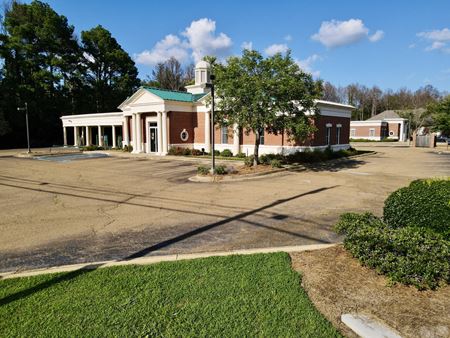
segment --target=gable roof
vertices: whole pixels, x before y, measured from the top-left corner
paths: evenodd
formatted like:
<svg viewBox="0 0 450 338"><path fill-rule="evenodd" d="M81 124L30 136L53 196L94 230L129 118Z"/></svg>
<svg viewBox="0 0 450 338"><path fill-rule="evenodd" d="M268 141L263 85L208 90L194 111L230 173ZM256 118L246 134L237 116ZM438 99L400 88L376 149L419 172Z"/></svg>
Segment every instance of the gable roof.
<svg viewBox="0 0 450 338"><path fill-rule="evenodd" d="M194 94L186 92L176 91L157 88L151 87L146 87L145 85L144 89L157 96L164 100L176 101L185 102L195 102L197 101L207 94L207 93L198 94Z"/></svg>
<svg viewBox="0 0 450 338"><path fill-rule="evenodd" d="M399 119L401 118L396 111L392 110L386 110L366 120L367 121L378 121L386 119Z"/></svg>

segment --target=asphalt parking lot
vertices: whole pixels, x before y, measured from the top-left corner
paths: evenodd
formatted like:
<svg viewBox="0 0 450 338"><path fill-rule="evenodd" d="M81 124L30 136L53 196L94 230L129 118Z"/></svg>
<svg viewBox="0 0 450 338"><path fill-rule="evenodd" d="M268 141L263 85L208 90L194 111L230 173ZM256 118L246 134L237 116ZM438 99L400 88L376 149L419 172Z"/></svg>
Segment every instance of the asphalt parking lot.
<svg viewBox="0 0 450 338"><path fill-rule="evenodd" d="M371 211L381 216L384 199L389 193L417 178L450 175L450 152L386 146L364 148L378 151L373 155L338 164L314 166L306 170L287 172L274 176L239 182L219 183L194 183L187 180L195 174L198 163L193 160L180 160L172 158L132 158L116 157L96 158L66 162L40 161L13 157L7 152L0 152L0 199L2 203L0 214L0 272L65 264L173 253L181 253L335 242L339 240L331 228L341 212L350 211Z"/></svg>

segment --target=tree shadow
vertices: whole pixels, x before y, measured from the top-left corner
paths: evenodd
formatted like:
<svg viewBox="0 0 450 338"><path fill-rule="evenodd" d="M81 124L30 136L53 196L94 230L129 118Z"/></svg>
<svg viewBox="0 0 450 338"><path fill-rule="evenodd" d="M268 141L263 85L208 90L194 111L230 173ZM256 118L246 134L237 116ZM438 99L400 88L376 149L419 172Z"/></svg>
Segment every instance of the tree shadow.
<svg viewBox="0 0 450 338"><path fill-rule="evenodd" d="M302 172L307 171L320 172L324 171L333 172L337 172L341 170L352 169L357 168L365 164L366 162L362 160L356 159L346 159L342 161L341 160L333 161L327 161L315 163L303 163L297 167L293 167L288 169L289 172Z"/></svg>
<svg viewBox="0 0 450 338"><path fill-rule="evenodd" d="M326 187L320 188L292 196L288 198L278 200L258 208L243 212L231 217L228 217L224 219L192 230L150 246L134 253L123 259L124 260L129 260L141 257L153 252L182 241L184 240L220 226L231 222L241 220L249 216L265 210L308 195L314 194L337 187L337 186ZM280 231L282 230L266 226L267 227ZM258 226L262 226L259 223Z"/></svg>
<svg viewBox="0 0 450 338"><path fill-rule="evenodd" d="M13 302L27 297L35 293L43 290L63 282L75 279L76 278L87 273L95 270L103 264L90 264L79 269L66 273L61 274L51 279L36 285L32 287L9 295L1 299L0 300L0 306L3 306Z"/></svg>

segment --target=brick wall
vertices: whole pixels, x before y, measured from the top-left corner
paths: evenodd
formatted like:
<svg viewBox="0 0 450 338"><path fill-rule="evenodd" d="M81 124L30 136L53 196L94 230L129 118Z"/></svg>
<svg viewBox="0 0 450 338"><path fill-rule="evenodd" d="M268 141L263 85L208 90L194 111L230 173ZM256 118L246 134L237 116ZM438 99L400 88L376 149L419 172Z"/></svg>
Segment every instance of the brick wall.
<svg viewBox="0 0 450 338"><path fill-rule="evenodd" d="M187 143L185 144L194 143L194 139L195 131L200 129L199 124L198 117L197 113L185 112L168 112L169 122L169 144L180 144ZM189 135L187 141L181 141L180 134L185 128Z"/></svg>

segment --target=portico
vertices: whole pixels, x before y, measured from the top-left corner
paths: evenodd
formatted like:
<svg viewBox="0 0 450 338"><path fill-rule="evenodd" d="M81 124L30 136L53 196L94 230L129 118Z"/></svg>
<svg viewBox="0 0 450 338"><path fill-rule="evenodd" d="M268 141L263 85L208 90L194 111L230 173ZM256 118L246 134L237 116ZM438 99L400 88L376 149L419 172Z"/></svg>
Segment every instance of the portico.
<svg viewBox="0 0 450 338"><path fill-rule="evenodd" d="M122 140L122 113L118 112L113 112L111 113L72 115L61 117L63 125L63 132L64 146L69 146L69 134L69 130L73 130L73 140L70 145L77 146L89 146L95 144L99 146L110 146L114 148L118 147L118 140Z"/></svg>

